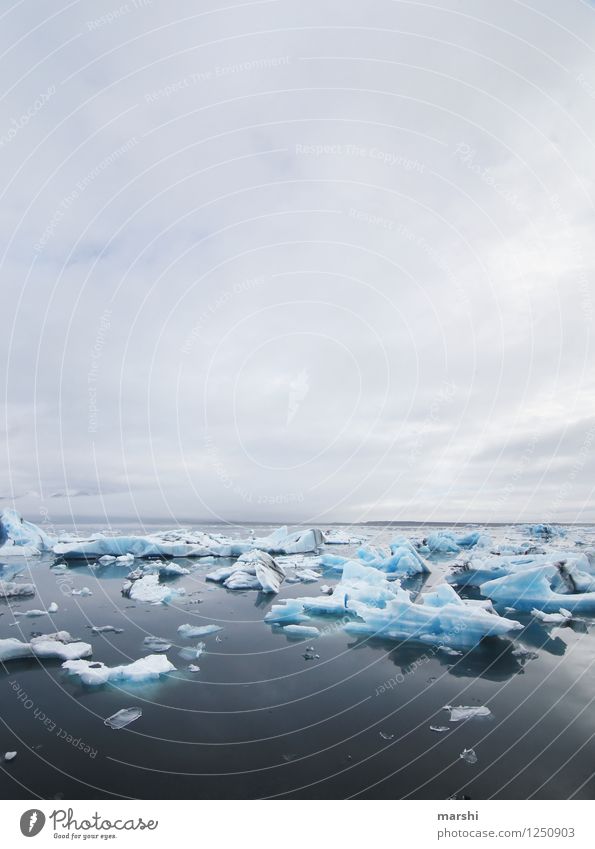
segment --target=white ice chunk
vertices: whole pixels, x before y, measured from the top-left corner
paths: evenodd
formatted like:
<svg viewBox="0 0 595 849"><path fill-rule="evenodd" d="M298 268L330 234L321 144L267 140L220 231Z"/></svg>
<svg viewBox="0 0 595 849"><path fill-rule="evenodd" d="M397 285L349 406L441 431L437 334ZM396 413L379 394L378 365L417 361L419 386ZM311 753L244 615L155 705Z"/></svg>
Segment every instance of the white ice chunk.
<svg viewBox="0 0 595 849"><path fill-rule="evenodd" d="M36 590L34 584L20 583L0 580L0 598L15 598L31 596L35 595Z"/></svg>
<svg viewBox="0 0 595 849"><path fill-rule="evenodd" d="M4 661L31 658L40 658L45 659L56 658L62 660L75 660L92 655L92 648L90 644L73 640L68 632L63 631L52 634L42 635L33 638L27 643L14 638L0 640L0 660Z"/></svg>
<svg viewBox="0 0 595 849"><path fill-rule="evenodd" d="M316 627L297 624L289 624L283 627L283 633L288 635L307 639L312 638L320 637L320 630Z"/></svg>
<svg viewBox="0 0 595 849"><path fill-rule="evenodd" d="M179 626L177 630L180 635L185 638L190 638L209 635L223 630L222 627L213 624L201 626L194 626L187 624Z"/></svg>
<svg viewBox="0 0 595 849"><path fill-rule="evenodd" d="M560 608L559 612L549 613L545 613L535 608L531 610L531 614L536 618L545 623L552 624L561 624L567 622L572 619L572 613L564 608Z"/></svg>
<svg viewBox="0 0 595 849"><path fill-rule="evenodd" d="M80 589L73 589L71 592L72 597L73 596L89 597L94 593L86 586Z"/></svg>
<svg viewBox="0 0 595 849"><path fill-rule="evenodd" d="M69 674L78 676L83 684L91 686L97 686L112 682L121 682L140 683L158 679L162 675L175 670L173 665L164 654L152 654L128 664L113 667L109 667L102 663L94 663L84 660L71 660L61 665Z"/></svg>
<svg viewBox="0 0 595 849"><path fill-rule="evenodd" d="M447 704L444 709L450 711L450 722L457 722L477 717L489 718L493 716L491 710L485 706L460 706L454 707Z"/></svg>
<svg viewBox="0 0 595 849"><path fill-rule="evenodd" d="M15 759L17 755L17 751L9 751L4 754L4 761L9 762Z"/></svg>
<svg viewBox="0 0 595 849"><path fill-rule="evenodd" d="M143 641L143 646L150 651L155 652L167 652L171 648L171 644L165 640L154 636L146 636Z"/></svg>
<svg viewBox="0 0 595 849"><path fill-rule="evenodd" d="M155 574L148 574L137 580L124 584L122 592L133 600L140 602L146 602L154 604L165 603L169 602L174 596L186 593L182 588L173 588L168 584L159 583L159 576Z"/></svg>

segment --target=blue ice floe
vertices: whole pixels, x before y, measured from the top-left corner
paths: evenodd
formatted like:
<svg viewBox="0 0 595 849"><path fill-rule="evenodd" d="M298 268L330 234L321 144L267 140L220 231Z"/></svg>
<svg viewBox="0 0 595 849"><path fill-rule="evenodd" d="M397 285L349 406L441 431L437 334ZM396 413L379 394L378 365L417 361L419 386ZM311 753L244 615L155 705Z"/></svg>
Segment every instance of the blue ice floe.
<svg viewBox="0 0 595 849"><path fill-rule="evenodd" d="M310 529L289 533L288 527L280 527L267 537L244 540L234 540L222 536L184 529L160 532L144 536L106 536L98 534L90 538L57 542L52 550L66 560L101 558L105 564L105 558L132 555L137 558L218 557L237 557L257 549L272 554L295 554L315 552L323 545L323 535L319 529Z"/></svg>
<svg viewBox="0 0 595 849"><path fill-rule="evenodd" d="M479 588L482 595L501 605L507 605L519 611L531 611L535 609L547 613L558 613L562 608L573 613L595 614L595 581L593 577L581 572L569 570L557 562L532 568L482 583Z"/></svg>
<svg viewBox="0 0 595 849"><path fill-rule="evenodd" d="M402 577L429 573L430 569L410 542L405 537L399 536L392 541L389 552L380 548L367 546L359 548L357 552L357 560L332 554L323 554L317 559L320 565L338 572L342 572L347 564L354 564L363 563L389 575Z"/></svg>
<svg viewBox="0 0 595 849"><path fill-rule="evenodd" d="M273 605L265 617L265 622L281 624L302 624L312 616L328 615L342 617L344 630L358 635L375 636L462 648L472 647L486 636L504 636L523 627L521 623L497 615L489 603L465 601L448 585L442 584L420 597L419 602L415 604L410 593L402 588L399 581L389 581L384 573L363 563L349 562L344 565L342 578L330 595L289 599L282 604Z"/></svg>

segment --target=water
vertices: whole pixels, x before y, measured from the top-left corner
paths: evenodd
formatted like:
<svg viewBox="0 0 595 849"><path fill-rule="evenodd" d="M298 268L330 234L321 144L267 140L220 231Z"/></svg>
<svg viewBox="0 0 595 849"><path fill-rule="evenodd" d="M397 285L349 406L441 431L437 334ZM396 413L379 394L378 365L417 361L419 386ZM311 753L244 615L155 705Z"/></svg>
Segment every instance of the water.
<svg viewBox="0 0 595 849"><path fill-rule="evenodd" d="M0 667L0 753L17 750L16 760L0 765L0 792L3 798L83 799L88 798L391 798L442 799L457 795L471 798L591 798L595 795L593 723L593 623L580 621L563 628L540 624L524 613L515 616L527 626L513 641L492 640L458 658L423 645L351 638L327 619L316 622L325 631L319 640L292 641L262 622L266 612L279 598L319 594L319 584L284 585L278 598L250 591L232 592L204 580L205 573L226 561L177 561L193 570L172 584L185 587L188 595L169 607L134 603L120 593L128 568L76 566L59 575L53 570L54 558L45 556L23 564L5 562L5 569L22 568L21 576L37 584L37 598L0 604L0 637L29 638L32 634L63 629L93 645L93 658L111 665L127 663L146 654L142 640L153 635L173 644L166 655L178 670L153 685L85 688L63 672L58 661L17 661ZM176 630L183 623L222 625L223 631L199 639L207 645L193 673L179 651L200 641L181 639ZM489 705L495 717L451 724L443 705ZM125 708L140 708L142 716L120 731L104 725L105 719ZM15 620L14 611L47 606L56 600L60 610L51 618ZM441 580L449 560L434 561L425 588ZM495 539L520 539L519 528L490 528ZM378 545L392 538L390 529L364 528ZM123 627L123 633L91 634L90 625ZM474 749L478 762L472 765L459 757L465 749ZM88 586L94 593L90 597L71 596L69 590ZM420 537L420 528L398 528L409 537ZM570 534L593 540L592 528ZM520 644L531 652L524 658L513 653ZM304 659L311 645L320 659ZM320 583L335 584L338 577L327 575ZM431 731L430 726L448 726L446 733Z"/></svg>

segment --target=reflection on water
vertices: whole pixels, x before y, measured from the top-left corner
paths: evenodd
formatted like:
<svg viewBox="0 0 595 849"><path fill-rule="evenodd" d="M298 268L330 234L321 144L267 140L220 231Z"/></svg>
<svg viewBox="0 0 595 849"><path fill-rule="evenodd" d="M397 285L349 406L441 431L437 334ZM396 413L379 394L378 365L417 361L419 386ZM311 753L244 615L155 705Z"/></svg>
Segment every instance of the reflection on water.
<svg viewBox="0 0 595 849"><path fill-rule="evenodd" d="M82 798L119 797L226 798L289 797L447 798L457 793L475 799L492 797L593 798L595 787L591 774L595 752L589 703L593 696L593 635L588 619L558 627L537 622L527 613L516 616L525 628L512 640L487 639L474 650L454 654L428 645L349 636L329 618L314 622L324 631L318 640L290 640L262 620L278 599L319 593L319 584L285 584L278 598L250 591L232 592L204 580L214 561L175 561L191 569L190 575L166 579L187 592L169 606L130 602L120 591L129 569L121 564L60 566L50 557L1 564L0 579L33 581L38 589L36 598L0 603L0 637L28 638L60 629L93 644L93 659L112 665L128 663L144 655L143 638L153 635L173 644L167 655L177 670L158 682L138 686L122 684L90 689L64 673L59 661L12 661L0 670L0 752L17 750L17 759L0 767L2 797ZM180 638L177 628L184 624L219 624L223 631L202 638L208 647L192 673L179 652L199 642ZM450 724L446 705L489 705L494 717ZM433 560L431 575L406 582L408 589L418 594L442 581L449 559ZM141 708L142 716L121 731L104 726L104 719L129 706ZM48 606L54 600L60 608L55 615L36 618L15 617L15 612ZM458 758L462 750L473 748L479 760L473 766ZM108 624L124 631L95 634L90 627ZM517 529L499 529L502 540L514 539ZM87 597L70 595L86 585L94 594ZM374 542L385 543L391 534L380 529ZM321 583L335 584L338 576L326 573ZM444 732L431 731L430 725L449 728ZM413 537L416 530L398 529ZM463 595L479 597L471 588Z"/></svg>

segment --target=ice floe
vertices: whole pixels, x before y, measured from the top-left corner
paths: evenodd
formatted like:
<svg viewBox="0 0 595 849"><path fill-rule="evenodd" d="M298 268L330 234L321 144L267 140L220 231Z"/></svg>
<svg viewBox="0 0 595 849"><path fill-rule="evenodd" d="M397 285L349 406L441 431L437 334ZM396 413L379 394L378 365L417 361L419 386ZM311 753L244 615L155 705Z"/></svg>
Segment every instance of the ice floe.
<svg viewBox="0 0 595 849"><path fill-rule="evenodd" d="M320 636L320 632L318 628L314 626L309 626L297 624L289 624L283 627L283 633L290 636L308 639L315 638Z"/></svg>
<svg viewBox="0 0 595 849"><path fill-rule="evenodd" d="M323 545L324 539L321 531L315 528L289 533L287 526L274 530L268 537L237 540L198 531L180 530L160 532L144 536L106 536L98 533L90 538L57 542L53 547L54 552L66 560L87 559L96 559L108 562L105 558L129 555L138 558L170 558L183 557L196 558L212 556L217 557L237 557L250 551L258 550L273 554L294 554L315 552Z"/></svg>
<svg viewBox="0 0 595 849"><path fill-rule="evenodd" d="M34 585L29 583L20 583L0 580L0 598L6 599L11 598L29 597L35 595L36 589Z"/></svg>
<svg viewBox="0 0 595 849"><path fill-rule="evenodd" d="M128 664L111 667L99 662L91 662L84 660L69 660L61 665L68 674L78 677L83 684L90 686L98 686L103 684L124 682L131 683L140 683L158 679L162 675L175 670L174 666L164 654L152 654Z"/></svg>
<svg viewBox="0 0 595 849"><path fill-rule="evenodd" d="M222 627L213 624L201 626L193 626L188 624L184 624L179 626L177 630L181 637L186 638L190 638L209 635L223 630Z"/></svg>
<svg viewBox="0 0 595 849"><path fill-rule="evenodd" d="M581 586L592 586L590 576L560 568L557 563L532 568L483 583L479 587L481 594L496 603L510 606L519 611L530 611L536 609L549 613L557 613L561 607L573 613L595 614L595 591L572 592L572 588L576 588L576 577Z"/></svg>
<svg viewBox="0 0 595 849"><path fill-rule="evenodd" d="M531 614L537 619L547 624L562 624L572 620L572 613L564 608L560 608L559 612L545 613L535 608L531 610Z"/></svg>
<svg viewBox="0 0 595 849"><path fill-rule="evenodd" d="M159 583L159 576L155 574L147 574L137 580L129 581L125 582L122 588L122 594L135 601L142 602L147 602L153 604L164 604L170 601L175 597L186 594L184 588L174 588L167 584Z"/></svg>
<svg viewBox="0 0 595 849"><path fill-rule="evenodd" d="M325 545L359 545L367 541L368 536L362 535L354 535L342 530L326 530L323 535Z"/></svg>
<svg viewBox="0 0 595 849"><path fill-rule="evenodd" d="M145 637L143 641L143 647L148 650L154 652L167 652L171 647L171 643L157 637L148 635L150 636Z"/></svg>
<svg viewBox="0 0 595 849"><path fill-rule="evenodd" d="M477 763L478 759L475 751L471 748L466 748L460 753L459 758L472 765Z"/></svg>
<svg viewBox="0 0 595 849"><path fill-rule="evenodd" d="M344 564L342 578L331 594L285 600L282 604L273 605L265 617L265 622L281 624L301 624L313 615L332 615L346 618L343 626L346 631L359 635L378 636L398 640L410 639L425 643L458 647L471 647L487 636L504 636L523 627L520 623L500 616L484 605L465 601L447 584L438 585L434 590L423 595L414 603L411 594L400 586L399 581L389 581L384 573L373 567L355 562Z"/></svg>
<svg viewBox="0 0 595 849"><path fill-rule="evenodd" d="M447 704L443 709L450 712L450 722L457 722L479 717L486 718L492 718L493 714L489 708L485 706L458 706L454 707Z"/></svg>
<svg viewBox="0 0 595 849"><path fill-rule="evenodd" d="M23 642L14 638L0 639L0 661L5 661L30 658L50 659L55 658L62 660L77 660L92 655L92 648L90 644L80 641L74 641L68 632L61 631L55 633L33 637L30 642Z"/></svg>

